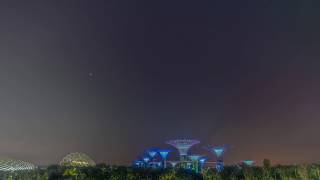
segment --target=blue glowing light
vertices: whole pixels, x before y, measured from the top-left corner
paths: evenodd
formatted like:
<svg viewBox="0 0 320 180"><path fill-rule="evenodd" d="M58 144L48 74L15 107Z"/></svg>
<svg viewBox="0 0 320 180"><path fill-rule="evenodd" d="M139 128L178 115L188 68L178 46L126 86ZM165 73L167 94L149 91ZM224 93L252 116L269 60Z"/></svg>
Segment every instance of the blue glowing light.
<svg viewBox="0 0 320 180"><path fill-rule="evenodd" d="M244 160L243 163L248 166L252 166L254 163L254 161L252 160Z"/></svg>
<svg viewBox="0 0 320 180"><path fill-rule="evenodd" d="M136 162L135 160L133 164L136 166L140 166L144 163L142 161L138 160L136 160Z"/></svg>
<svg viewBox="0 0 320 180"><path fill-rule="evenodd" d="M157 152L156 150L148 150L147 152L150 157L153 158L156 156Z"/></svg>
<svg viewBox="0 0 320 180"><path fill-rule="evenodd" d="M228 150L229 146L225 145L220 145L222 146L205 146L205 150L206 149L215 154L218 159L222 158L227 148Z"/></svg>
<svg viewBox="0 0 320 180"><path fill-rule="evenodd" d="M213 150L215 153L217 157L218 157L222 156L225 150L224 148L214 148Z"/></svg>
<svg viewBox="0 0 320 180"><path fill-rule="evenodd" d="M148 157L144 157L143 160L146 164L147 163L150 161L150 158Z"/></svg>
<svg viewBox="0 0 320 180"><path fill-rule="evenodd" d="M203 164L207 161L207 158L205 157L201 157L199 160L200 163Z"/></svg>
<svg viewBox="0 0 320 180"><path fill-rule="evenodd" d="M158 151L160 155L162 158L162 159L166 159L168 155L171 151L169 150L160 150Z"/></svg>
<svg viewBox="0 0 320 180"><path fill-rule="evenodd" d="M222 172L224 168L224 164L223 161L218 161L216 164L216 168L217 172Z"/></svg>
<svg viewBox="0 0 320 180"><path fill-rule="evenodd" d="M192 169L192 163L188 162L187 163L187 169Z"/></svg>

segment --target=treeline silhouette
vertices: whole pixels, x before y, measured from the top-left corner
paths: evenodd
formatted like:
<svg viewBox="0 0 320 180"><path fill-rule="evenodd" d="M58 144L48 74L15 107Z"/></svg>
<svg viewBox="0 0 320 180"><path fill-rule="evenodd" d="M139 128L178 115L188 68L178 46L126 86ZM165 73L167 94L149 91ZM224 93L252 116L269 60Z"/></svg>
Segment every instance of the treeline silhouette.
<svg viewBox="0 0 320 180"><path fill-rule="evenodd" d="M147 169L118 166L110 166L103 164L99 164L93 167L66 167L55 165L30 171L0 172L0 179L3 180L320 180L320 164L297 165L283 166L271 166L267 163L260 167L251 167L239 165L235 166L226 166L221 173L216 172L216 170L212 168L206 168L200 173L196 173L192 171L184 169Z"/></svg>

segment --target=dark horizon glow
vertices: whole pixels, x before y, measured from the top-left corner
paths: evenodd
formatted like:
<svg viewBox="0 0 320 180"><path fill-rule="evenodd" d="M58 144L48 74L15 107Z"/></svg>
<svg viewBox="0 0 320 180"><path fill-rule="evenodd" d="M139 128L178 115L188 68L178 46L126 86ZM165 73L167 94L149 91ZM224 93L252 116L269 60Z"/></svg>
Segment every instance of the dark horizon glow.
<svg viewBox="0 0 320 180"><path fill-rule="evenodd" d="M200 145L215 144L229 144L233 147L225 158L225 163L242 162L243 158L253 159L259 165L265 157L273 164L320 162L319 120L320 116L320 60L320 37L319 10L311 2L294 0L289 2L275 1L228 1L214 0L197 2L193 1L98 1L79 0L75 1L24 1L19 3L12 1L0 2L0 156L18 159L40 165L57 164L67 153L82 152L87 154L97 163L127 165L148 147L158 147L162 149L174 149L164 143L167 139L184 138L201 140L201 144L192 147L192 153L205 155L212 161L213 155L202 149ZM178 156L177 151L171 151L169 159Z"/></svg>

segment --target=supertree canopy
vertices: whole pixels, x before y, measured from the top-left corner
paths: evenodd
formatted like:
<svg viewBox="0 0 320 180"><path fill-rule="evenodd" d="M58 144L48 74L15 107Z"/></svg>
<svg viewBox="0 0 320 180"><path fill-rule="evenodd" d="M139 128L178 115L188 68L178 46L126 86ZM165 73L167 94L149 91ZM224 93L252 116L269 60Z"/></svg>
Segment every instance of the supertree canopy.
<svg viewBox="0 0 320 180"><path fill-rule="evenodd" d="M168 155L171 151L172 150L158 150L159 153L162 158L162 159L166 159Z"/></svg>
<svg viewBox="0 0 320 180"><path fill-rule="evenodd" d="M146 163L148 163L150 160L150 158L148 157L143 157L142 160Z"/></svg>
<svg viewBox="0 0 320 180"><path fill-rule="evenodd" d="M33 170L37 167L36 166L28 162L23 161L19 160L9 159L11 158L5 158L1 157L0 160L0 171L18 171Z"/></svg>
<svg viewBox="0 0 320 180"><path fill-rule="evenodd" d="M151 148L153 149L149 149L148 148L147 153L151 158L154 158L157 154L158 150L155 148Z"/></svg>
<svg viewBox="0 0 320 180"><path fill-rule="evenodd" d="M223 146L206 146L205 148L216 155L218 159L219 158L222 157L224 154L227 148L227 146L225 145L221 145Z"/></svg>
<svg viewBox="0 0 320 180"><path fill-rule="evenodd" d="M201 142L197 140L183 139L179 139L175 140L170 140L165 143L173 146L177 149L178 149L180 156L186 156L188 153L188 151L192 146L197 144Z"/></svg>
<svg viewBox="0 0 320 180"><path fill-rule="evenodd" d="M244 160L242 161L244 165L248 166L252 166L254 163L254 161L252 160Z"/></svg>
<svg viewBox="0 0 320 180"><path fill-rule="evenodd" d="M165 169L167 165L165 164L167 164L166 161L168 155L171 151L172 150L168 150L162 149L164 150L158 150L159 153L163 161L163 166Z"/></svg>
<svg viewBox="0 0 320 180"><path fill-rule="evenodd" d="M95 164L95 162L87 155L83 153L79 153L78 152L74 153L71 153L66 156L61 160L60 165L65 166L72 166L81 167L94 166Z"/></svg>

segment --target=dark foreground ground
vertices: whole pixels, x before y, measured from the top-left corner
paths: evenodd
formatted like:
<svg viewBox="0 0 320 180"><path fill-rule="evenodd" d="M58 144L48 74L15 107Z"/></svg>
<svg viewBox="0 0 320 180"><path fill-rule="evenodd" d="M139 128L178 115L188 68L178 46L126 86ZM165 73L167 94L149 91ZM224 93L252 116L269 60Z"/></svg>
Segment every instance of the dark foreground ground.
<svg viewBox="0 0 320 180"><path fill-rule="evenodd" d="M201 172L203 173L195 173L191 171L180 169L164 169L160 170L146 169L138 169L129 167L115 166L109 166L102 164L92 167L64 167L53 165L46 168L30 171L0 172L0 179L3 180L239 180L306 180L320 180L320 165L316 164L291 166L257 167L233 166L225 167L224 172L218 173L213 169L206 169Z"/></svg>

